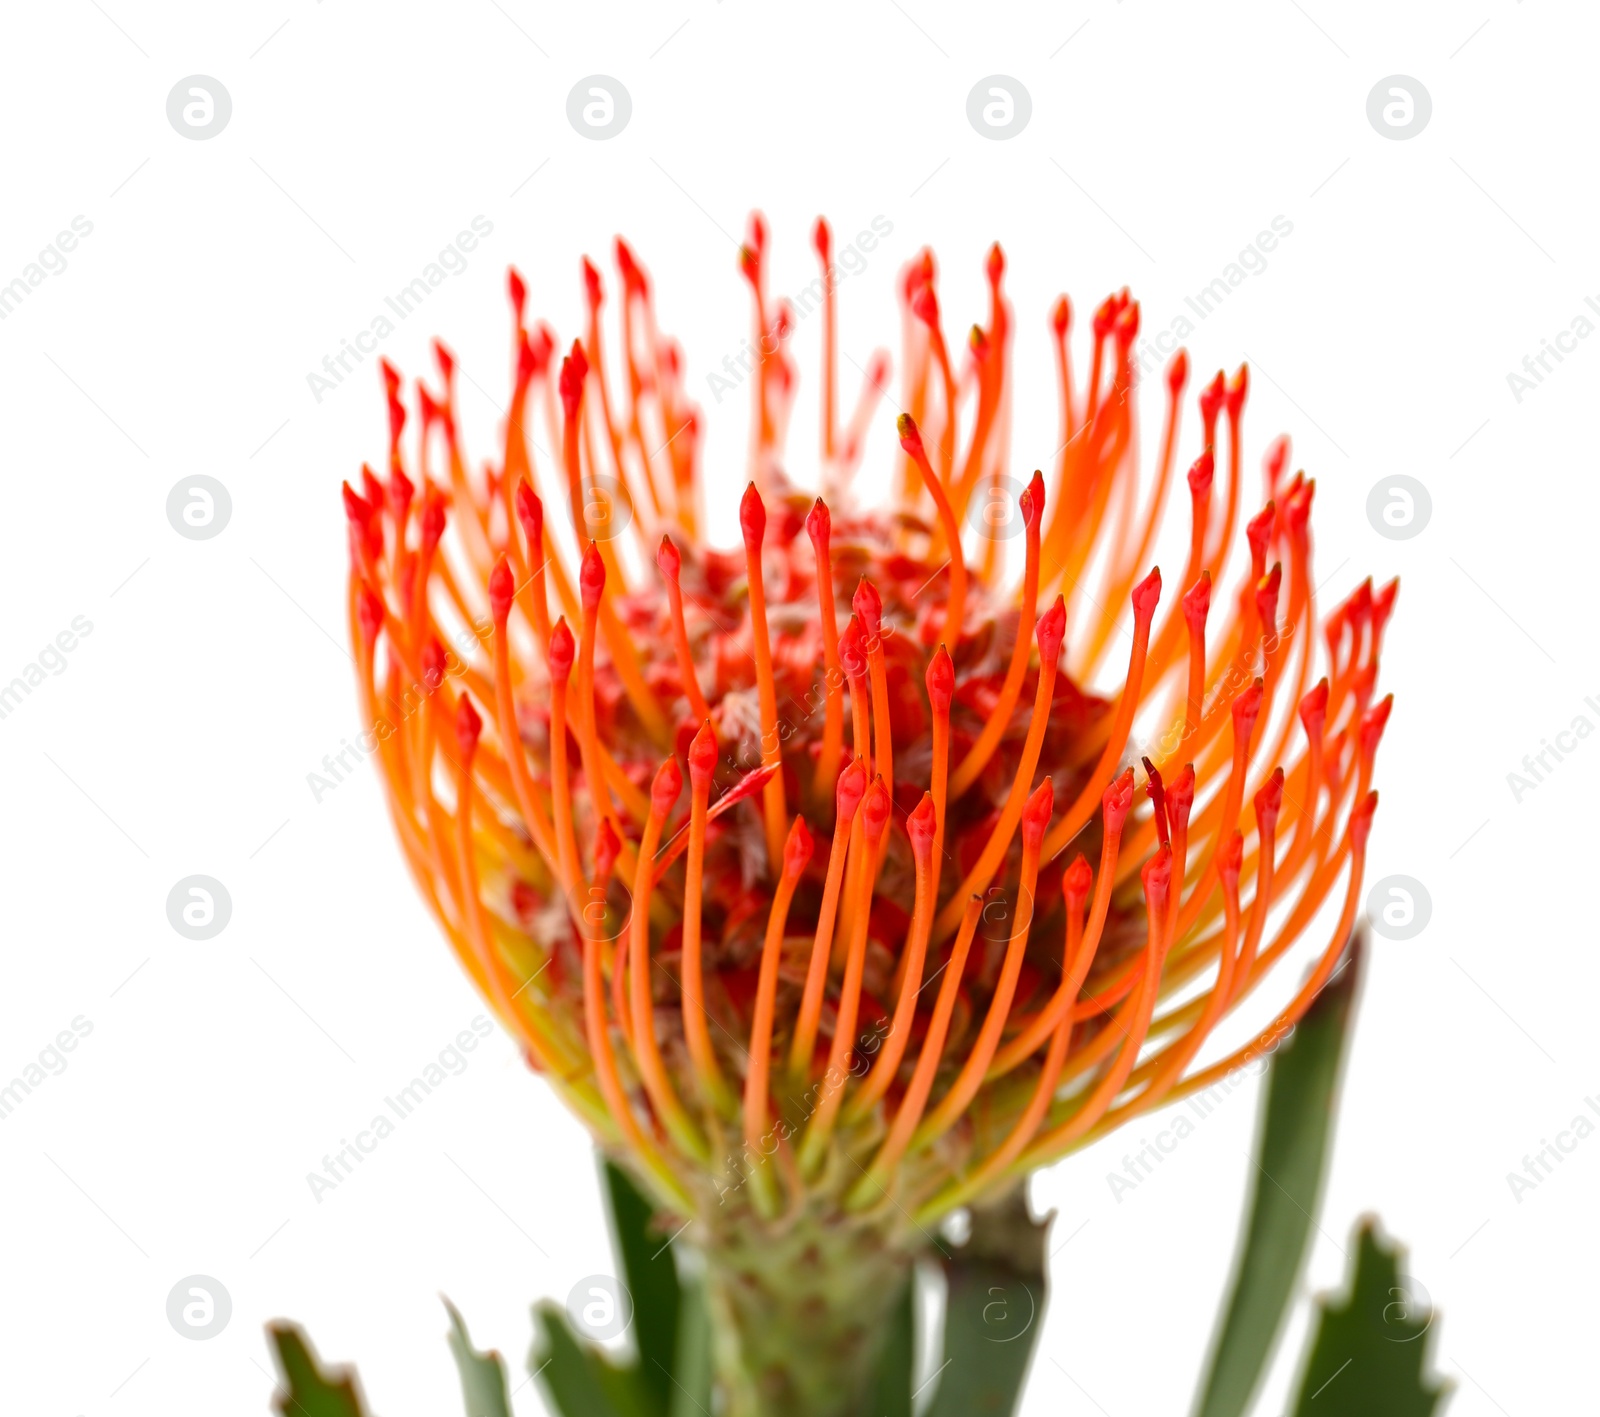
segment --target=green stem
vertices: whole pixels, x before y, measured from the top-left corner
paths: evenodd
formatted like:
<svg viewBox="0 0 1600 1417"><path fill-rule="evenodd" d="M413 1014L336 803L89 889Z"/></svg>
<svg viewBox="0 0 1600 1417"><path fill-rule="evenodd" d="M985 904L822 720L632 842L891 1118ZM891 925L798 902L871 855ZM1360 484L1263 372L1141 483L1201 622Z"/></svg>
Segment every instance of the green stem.
<svg viewBox="0 0 1600 1417"><path fill-rule="evenodd" d="M713 1332L713 1359L726 1417L858 1417L869 1404L890 1318L908 1280L916 1256L893 1246L873 1230L833 1217L776 1233L756 1224L718 1233L714 1248L706 1253L706 1287Z"/></svg>

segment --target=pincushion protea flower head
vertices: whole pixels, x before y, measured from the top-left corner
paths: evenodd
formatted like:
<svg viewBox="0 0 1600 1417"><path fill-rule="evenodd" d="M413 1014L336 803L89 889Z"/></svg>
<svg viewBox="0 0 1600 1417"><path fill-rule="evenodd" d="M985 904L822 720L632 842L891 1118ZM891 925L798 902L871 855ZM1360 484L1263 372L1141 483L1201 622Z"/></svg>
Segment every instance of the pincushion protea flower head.
<svg viewBox="0 0 1600 1417"><path fill-rule="evenodd" d="M858 506L850 486L890 365L875 355L853 414L841 420L830 231L815 227L823 352L820 498L791 484L781 458L798 375L787 350L798 312L768 295L766 227L755 217L740 261L753 297L751 448L736 552L705 544L699 415L686 397L682 354L658 332L649 276L619 239L620 349L602 344L602 277L586 260L587 329L561 358L550 330L525 324L525 283L511 273L515 381L498 462L472 470L458 437L453 358L442 345L408 451L400 377L388 368L389 469L345 488L359 691L403 850L457 956L537 1068L706 1255L730 1411L846 1411L880 1315L937 1223L1144 1112L1209 1085L1287 1032L1330 976L1353 925L1373 811L1372 764L1391 701L1373 702L1380 646L1397 588L1369 585L1320 619L1310 567L1313 482L1289 472L1286 440L1266 449L1264 505L1246 520L1242 430L1248 371L1202 388L1199 437L1182 435L1187 355L1166 370L1164 428L1152 480L1138 474L1133 347L1140 308L1122 291L1095 311L1087 379L1073 378L1065 297L1050 317L1060 392L1061 444L1016 497L1009 482L1012 328L999 246L987 258L988 311L961 351L946 339L935 260L925 251L903 272L900 446L889 507ZM1341 901L1331 934L1297 992L1243 1048L1196 1066L1217 1022L1251 997L1328 901ZM1175 582L1149 564L1156 530L1188 490L1188 552ZM1175 493L1180 442L1200 449ZM540 422L555 455L535 464Z"/></svg>

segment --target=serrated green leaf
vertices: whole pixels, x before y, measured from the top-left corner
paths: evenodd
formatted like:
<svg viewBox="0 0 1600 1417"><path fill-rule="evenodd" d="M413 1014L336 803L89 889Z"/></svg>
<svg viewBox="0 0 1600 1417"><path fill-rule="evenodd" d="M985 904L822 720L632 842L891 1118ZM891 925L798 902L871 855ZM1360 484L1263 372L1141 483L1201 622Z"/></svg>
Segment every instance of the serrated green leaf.
<svg viewBox="0 0 1600 1417"><path fill-rule="evenodd" d="M624 1171L608 1160L601 1161L614 1250L622 1276L633 1299L633 1335L640 1359L638 1379L653 1401L651 1412L662 1417L672 1409L675 1393L673 1375L678 1353L682 1290L670 1239L654 1228L655 1207Z"/></svg>
<svg viewBox="0 0 1600 1417"><path fill-rule="evenodd" d="M473 1348L469 1334L459 1313L447 1298L443 1300L452 1325L447 1340L461 1379L466 1417L511 1417L504 1364L496 1351L479 1352Z"/></svg>
<svg viewBox="0 0 1600 1417"><path fill-rule="evenodd" d="M536 1329L542 1336L529 1360L533 1371L543 1386L553 1408L564 1417L653 1417L652 1398L640 1383L637 1368L616 1366L595 1346L577 1338L562 1307L545 1300L534 1308Z"/></svg>
<svg viewBox="0 0 1600 1417"><path fill-rule="evenodd" d="M915 1348L915 1275L908 1280L901 1298L889 1316L884 1336L884 1346L879 1360L875 1393L871 1409L872 1417L912 1417L912 1385Z"/></svg>
<svg viewBox="0 0 1600 1417"><path fill-rule="evenodd" d="M1024 1193L1020 1188L996 1206L972 1210L972 1229L966 1244L946 1257L947 1296L942 1357L937 1389L925 1417L1009 1417L1016 1409L1043 1318L1046 1289L1044 1242L1049 1222L1034 1221Z"/></svg>
<svg viewBox="0 0 1600 1417"><path fill-rule="evenodd" d="M1355 1252L1349 1294L1339 1303L1321 1299L1315 1334L1293 1411L1294 1417L1432 1417L1445 1393L1445 1386L1425 1374L1428 1334L1434 1316L1401 1272L1401 1250L1380 1240L1371 1217L1358 1223L1353 1244Z"/></svg>
<svg viewBox="0 0 1600 1417"><path fill-rule="evenodd" d="M273 1408L282 1417L366 1417L354 1370L347 1367L324 1370L307 1336L298 1325L286 1320L267 1324L266 1329L283 1385L273 1394Z"/></svg>
<svg viewBox="0 0 1600 1417"><path fill-rule="evenodd" d="M668 1380L672 1395L668 1410L669 1417L705 1417L712 1409L713 1368L710 1322L702 1283L689 1283L682 1287L678 1323L677 1346Z"/></svg>
<svg viewBox="0 0 1600 1417"><path fill-rule="evenodd" d="M1363 965L1364 941L1359 933L1352 937L1344 966L1320 992L1292 1034L1272 1055L1258 1127L1249 1200L1231 1287L1197 1403L1196 1417L1240 1417L1247 1409L1281 1329L1304 1258L1323 1183L1342 1067Z"/></svg>

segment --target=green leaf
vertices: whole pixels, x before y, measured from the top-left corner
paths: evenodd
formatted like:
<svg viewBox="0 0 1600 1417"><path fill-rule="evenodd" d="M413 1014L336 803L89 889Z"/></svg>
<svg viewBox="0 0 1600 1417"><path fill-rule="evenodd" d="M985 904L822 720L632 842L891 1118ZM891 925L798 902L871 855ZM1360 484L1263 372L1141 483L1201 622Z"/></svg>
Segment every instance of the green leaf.
<svg viewBox="0 0 1600 1417"><path fill-rule="evenodd" d="M712 1409L713 1372L710 1322L702 1283L692 1283L683 1287L679 1312L677 1344L671 1373L668 1380L672 1395L668 1411L670 1417L705 1417Z"/></svg>
<svg viewBox="0 0 1600 1417"><path fill-rule="evenodd" d="M275 1321L267 1325L267 1332L283 1384L273 1395L273 1408L282 1417L366 1417L353 1368L323 1370L308 1338L299 1326L287 1321Z"/></svg>
<svg viewBox="0 0 1600 1417"><path fill-rule="evenodd" d="M1354 1239L1355 1253L1349 1293L1340 1304L1321 1299L1316 1331L1293 1412L1295 1417L1433 1417L1446 1387L1425 1374L1427 1337L1434 1315L1399 1268L1404 1252L1380 1239L1370 1216L1358 1223Z"/></svg>
<svg viewBox="0 0 1600 1417"><path fill-rule="evenodd" d="M655 1206L622 1169L602 1158L602 1175L619 1275L633 1301L633 1335L639 1361L621 1365L574 1333L562 1308L547 1301L535 1307L536 1324L543 1337L532 1355L532 1365L558 1411L565 1417L666 1417L678 1411L685 1391L697 1394L701 1404L689 1411L710 1411L710 1343L703 1308L690 1313L692 1292L681 1285L670 1239L654 1231Z"/></svg>
<svg viewBox="0 0 1600 1417"><path fill-rule="evenodd" d="M679 1329L683 1295L670 1239L654 1228L655 1207L619 1166L603 1159L602 1174L610 1218L613 1246L624 1281L633 1299L633 1333L640 1360L639 1382L654 1401L650 1412L664 1415L670 1411L675 1395L673 1376L679 1345Z"/></svg>
<svg viewBox="0 0 1600 1417"><path fill-rule="evenodd" d="M493 1350L483 1354L473 1348L469 1334L459 1313L446 1298L444 1302L452 1327L447 1339L461 1379L466 1417L511 1417L504 1365L499 1354Z"/></svg>
<svg viewBox="0 0 1600 1417"><path fill-rule="evenodd" d="M1044 1240L1050 1221L1036 1222L1030 1213L1024 1190L1020 1187L995 1206L972 1209L972 1229L966 1244L945 1258L947 1293L942 1362L936 1393L925 1417L1008 1417L1015 1411L1042 1323L1046 1291Z"/></svg>
<svg viewBox="0 0 1600 1417"><path fill-rule="evenodd" d="M879 1360L876 1388L871 1409L872 1417L912 1417L912 1387L914 1356L915 1296L916 1284L914 1274L906 1285L902 1296L889 1317L884 1337L884 1347Z"/></svg>
<svg viewBox="0 0 1600 1417"><path fill-rule="evenodd" d="M1342 1066L1363 964L1364 943L1359 932L1351 940L1344 965L1322 989L1294 1031L1272 1056L1258 1129L1246 1223L1235 1262L1231 1292L1221 1320L1196 1408L1196 1417L1238 1417L1246 1411L1280 1331L1305 1255L1309 1233L1319 1204Z"/></svg>
<svg viewBox="0 0 1600 1417"><path fill-rule="evenodd" d="M542 1343L537 1343L531 1361L534 1375L540 1380L554 1409L564 1417L650 1417L653 1411L639 1386L636 1369L622 1369L613 1364L594 1346L580 1340L573 1332L562 1307L545 1300L534 1308L536 1327L542 1335Z"/></svg>

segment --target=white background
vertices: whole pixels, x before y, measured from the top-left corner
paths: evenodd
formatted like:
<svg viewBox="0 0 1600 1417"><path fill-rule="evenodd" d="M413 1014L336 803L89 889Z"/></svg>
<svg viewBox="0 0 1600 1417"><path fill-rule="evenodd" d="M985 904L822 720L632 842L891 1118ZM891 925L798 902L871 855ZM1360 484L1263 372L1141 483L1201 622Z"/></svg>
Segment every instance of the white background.
<svg viewBox="0 0 1600 1417"><path fill-rule="evenodd" d="M1285 1405L1313 1292L1336 1284L1356 1215L1377 1210L1441 1310L1431 1339L1457 1415L1573 1410L1596 1259L1597 1138L1518 1203L1505 1178L1600 1091L1593 1013L1593 739L1517 803L1505 775L1600 696L1592 620L1595 339L1517 402L1505 377L1598 298L1593 11L1550 3L1154 5L1135 0L1018 8L888 0L794 7L792 20L744 0L608 7L483 0L436 8L279 0L229 7L78 0L7 10L2 282L82 214L94 233L0 325L5 481L0 680L8 681L79 614L94 630L0 728L5 876L0 1076L18 1071L78 1014L94 1032L0 1127L5 1410L53 1417L266 1412L271 1381L261 1322L285 1314L304 1322L325 1358L355 1362L382 1417L459 1411L439 1291L524 1379L530 1302L611 1266L586 1138L497 1035L339 1190L315 1203L304 1179L483 1009L457 971L406 877L370 766L315 803L305 777L358 728L343 627L345 536L337 483L384 452L384 411L373 361L318 404L305 378L480 213L494 232L383 350L415 374L436 332L458 351L469 446L489 451L507 384L506 263L528 275L531 308L570 340L581 312L578 258L625 232L648 265L709 423L707 463L725 541L744 460L745 398L712 404L704 380L748 329L734 242L753 206L770 218L778 292L810 281L809 221L826 211L843 240L882 214L894 234L841 289L843 346L854 361L898 340L895 272L926 241L939 251L948 330L984 317L983 251L1003 240L1017 325L1017 469L1023 476L1056 445L1047 309L1065 289L1081 315L1125 282L1143 302L1146 331L1162 328L1278 214L1294 232L1189 342L1197 373L1251 359L1247 469L1279 430L1316 481L1316 568L1329 604L1368 573L1403 576L1382 679L1398 703L1379 761L1380 807L1370 872L1425 882L1434 915L1413 941L1375 940L1325 1202L1304 1291L1259 1412ZM1035 1199L1057 1209L1053 1295L1024 1411L1120 1416L1185 1410L1234 1249L1256 1107L1255 1087L1232 1098L1137 1191L1114 1200L1105 1176L1157 1120L1040 1176ZM1012 75L1032 93L1032 123L1011 142L986 141L966 121L966 94L987 74ZM565 119L568 89L594 72L620 78L635 108L620 138L586 142ZM194 872L224 881L235 913L222 936L195 944L167 924L167 891ZM168 489L201 472L230 489L233 520L215 541L180 539L165 520ZM1432 523L1410 542L1379 537L1364 514L1375 481L1403 471L1431 490ZM233 1321L209 1343L182 1339L165 1319L167 1291L194 1272L228 1287ZM1420 79L1434 102L1426 132L1390 142L1367 123L1367 92L1392 73ZM197 72L227 87L234 113L219 137L187 142L166 120L168 90ZM793 475L811 478L817 330L801 328ZM868 452L881 471L892 444L886 409Z"/></svg>

